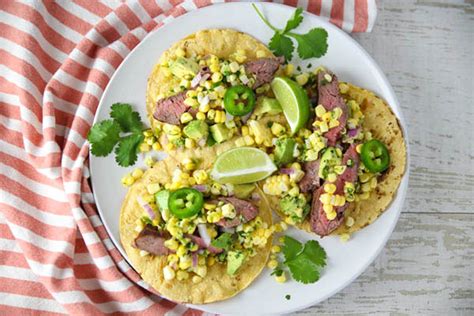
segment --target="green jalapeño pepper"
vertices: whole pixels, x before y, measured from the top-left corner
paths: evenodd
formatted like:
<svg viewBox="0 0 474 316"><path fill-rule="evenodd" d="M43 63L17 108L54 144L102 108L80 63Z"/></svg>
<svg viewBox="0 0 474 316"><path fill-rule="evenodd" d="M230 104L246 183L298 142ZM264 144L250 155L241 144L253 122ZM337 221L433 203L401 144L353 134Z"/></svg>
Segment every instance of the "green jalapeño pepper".
<svg viewBox="0 0 474 316"><path fill-rule="evenodd" d="M385 171L389 167L390 161L390 156L387 147L381 142L377 140L373 139L363 144L361 151L361 159L366 168L371 172L376 173Z"/></svg>
<svg viewBox="0 0 474 316"><path fill-rule="evenodd" d="M238 85L228 88L224 96L224 106L226 111L230 114L236 116L241 116L245 115L249 113L253 110L255 103L255 95L252 89L246 86L242 85Z"/></svg>
<svg viewBox="0 0 474 316"><path fill-rule="evenodd" d="M180 219L191 217L196 214L202 209L204 202L202 193L195 189L189 188L182 188L171 193L168 202L168 207L171 213Z"/></svg>

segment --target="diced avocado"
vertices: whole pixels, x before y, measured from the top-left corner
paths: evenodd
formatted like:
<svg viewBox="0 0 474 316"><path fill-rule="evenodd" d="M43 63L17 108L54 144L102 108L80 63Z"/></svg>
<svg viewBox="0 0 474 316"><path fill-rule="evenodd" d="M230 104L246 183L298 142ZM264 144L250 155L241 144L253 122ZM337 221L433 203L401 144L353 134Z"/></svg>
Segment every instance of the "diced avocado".
<svg viewBox="0 0 474 316"><path fill-rule="evenodd" d="M275 163L279 164L277 165L282 165L287 164L291 162L295 159L294 154L295 149L296 145L296 141L292 138L283 138L285 139L281 139L277 140L276 145L274 152Z"/></svg>
<svg viewBox="0 0 474 316"><path fill-rule="evenodd" d="M170 63L169 68L172 74L176 76L176 77L183 78L187 75L194 77L198 72L199 70L199 65L194 60L185 58L183 57L178 57L178 58Z"/></svg>
<svg viewBox="0 0 474 316"><path fill-rule="evenodd" d="M245 199L249 197L251 195L255 188L255 185L253 184L242 184L238 185L234 185L234 187L233 192L236 197L241 199Z"/></svg>
<svg viewBox="0 0 474 316"><path fill-rule="evenodd" d="M242 252L233 251L229 251L227 254L227 274L232 275L234 275L244 262L246 257Z"/></svg>
<svg viewBox="0 0 474 316"><path fill-rule="evenodd" d="M335 147L328 147L324 152L321 157L321 160L318 173L318 176L323 179L326 179L327 176L329 171L333 167L341 164L342 157L338 155L337 151Z"/></svg>
<svg viewBox="0 0 474 316"><path fill-rule="evenodd" d="M160 210L161 211L168 209L168 202L170 194L171 193L167 190L163 190L158 192L155 194L155 199L156 203Z"/></svg>
<svg viewBox="0 0 474 316"><path fill-rule="evenodd" d="M230 129L227 128L224 124L220 123L210 126L210 132L212 136L217 143L220 143L232 137L232 133Z"/></svg>
<svg viewBox="0 0 474 316"><path fill-rule="evenodd" d="M309 211L310 207L306 200L303 196L295 196L285 195L280 201L280 210L288 216L292 218L296 222L301 222L305 218Z"/></svg>
<svg viewBox="0 0 474 316"><path fill-rule="evenodd" d="M258 116L267 113L271 115L275 115L282 112L282 109L280 103L275 98L263 97L259 99L256 105L255 109L253 113L254 114Z"/></svg>
<svg viewBox="0 0 474 316"><path fill-rule="evenodd" d="M203 139L207 139L209 133L209 129L207 123L203 121L199 120L194 120L190 122L183 128L183 134L189 138L196 140Z"/></svg>

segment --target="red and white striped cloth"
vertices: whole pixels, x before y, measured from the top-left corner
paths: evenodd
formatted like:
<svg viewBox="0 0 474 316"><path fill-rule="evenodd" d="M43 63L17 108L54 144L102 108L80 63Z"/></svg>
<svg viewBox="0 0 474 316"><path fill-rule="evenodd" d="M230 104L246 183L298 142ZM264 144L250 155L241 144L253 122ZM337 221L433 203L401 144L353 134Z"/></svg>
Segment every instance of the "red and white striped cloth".
<svg viewBox="0 0 474 316"><path fill-rule="evenodd" d="M210 0L181 1L177 0L142 0L126 2L78 0L74 1L16 1L0 0L0 314L65 314L94 315L107 313L189 315L202 313L161 299L136 285L141 279L126 263L110 240L96 211L88 180L88 146L86 138L101 96L113 73L131 50L152 30L191 10L212 4ZM313 13L327 17L330 21L349 32L371 31L376 15L375 0L287 0L285 4L303 7Z"/></svg>

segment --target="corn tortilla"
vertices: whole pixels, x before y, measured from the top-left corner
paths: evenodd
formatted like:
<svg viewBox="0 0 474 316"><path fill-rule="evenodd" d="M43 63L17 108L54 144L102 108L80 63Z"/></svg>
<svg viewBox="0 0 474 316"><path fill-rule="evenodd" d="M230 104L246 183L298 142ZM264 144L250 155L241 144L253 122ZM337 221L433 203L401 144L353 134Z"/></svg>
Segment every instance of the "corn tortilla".
<svg viewBox="0 0 474 316"><path fill-rule="evenodd" d="M158 162L144 174L142 178L133 184L125 197L120 214L120 232L121 242L133 266L143 279L162 295L171 300L182 303L203 304L222 300L232 297L247 287L261 272L264 268L269 256L273 238L269 238L265 247L256 249L258 253L242 265L235 276L229 276L226 272L226 265L217 262L209 268L207 274L200 283L194 284L190 278L180 281L176 279L165 281L163 274L163 269L166 265L166 256L140 256L140 250L131 245L138 234L135 230L137 220L143 216L143 211L136 200L137 197L146 193L146 186L150 183L171 183L173 170L179 165L178 161L170 157ZM259 203L259 216L270 226L272 222L271 212L267 205Z"/></svg>

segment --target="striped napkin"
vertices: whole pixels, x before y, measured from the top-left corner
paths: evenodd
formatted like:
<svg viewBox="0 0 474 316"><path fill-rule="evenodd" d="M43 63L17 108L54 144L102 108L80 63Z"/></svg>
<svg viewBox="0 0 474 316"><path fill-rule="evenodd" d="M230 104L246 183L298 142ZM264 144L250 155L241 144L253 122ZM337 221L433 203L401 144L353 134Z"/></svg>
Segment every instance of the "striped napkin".
<svg viewBox="0 0 474 316"><path fill-rule="evenodd" d="M114 72L131 50L151 31L171 21L177 16L218 1L142 0L126 2L77 0L73 1L17 1L1 0L0 17L0 314L52 314L97 315L106 313L152 315L189 315L202 313L159 298L136 284L142 282L139 277L126 263L110 240L97 213L88 179L88 147L86 136L91 126L101 95ZM315 14L323 16L348 32L370 32L376 17L375 0L284 0L285 4L302 7Z"/></svg>

